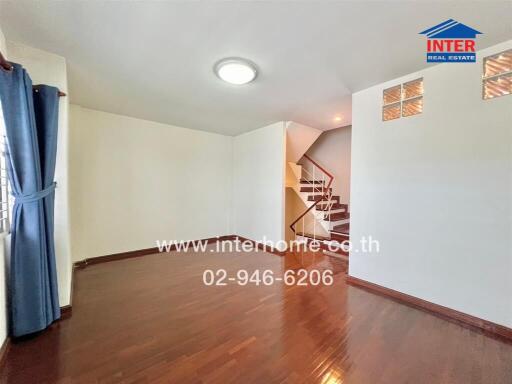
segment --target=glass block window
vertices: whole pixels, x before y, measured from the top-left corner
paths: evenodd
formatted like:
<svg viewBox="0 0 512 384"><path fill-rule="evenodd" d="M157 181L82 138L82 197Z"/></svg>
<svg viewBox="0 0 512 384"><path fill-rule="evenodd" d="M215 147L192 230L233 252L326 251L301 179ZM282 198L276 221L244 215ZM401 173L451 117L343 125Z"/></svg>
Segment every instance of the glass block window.
<svg viewBox="0 0 512 384"><path fill-rule="evenodd" d="M384 105L387 105L402 101L401 100L401 85L399 85L394 87L384 90L383 97L384 101Z"/></svg>
<svg viewBox="0 0 512 384"><path fill-rule="evenodd" d="M402 116L405 117L411 116L422 113L423 107L423 98L421 97L417 97L412 99L403 101L402 106Z"/></svg>
<svg viewBox="0 0 512 384"><path fill-rule="evenodd" d="M382 120L385 121L396 119L402 117L408 117L422 113L423 109L423 77L409 82L386 89L383 92L383 97Z"/></svg>
<svg viewBox="0 0 512 384"><path fill-rule="evenodd" d="M383 121L386 121L395 119L400 118L401 112L400 102L394 104L386 106L383 107L383 113L382 117Z"/></svg>
<svg viewBox="0 0 512 384"><path fill-rule="evenodd" d="M421 78L403 84L403 99L408 99L421 96L423 95L423 79Z"/></svg>
<svg viewBox="0 0 512 384"><path fill-rule="evenodd" d="M483 74L482 95L484 100L512 94L512 49L484 58L483 65Z"/></svg>

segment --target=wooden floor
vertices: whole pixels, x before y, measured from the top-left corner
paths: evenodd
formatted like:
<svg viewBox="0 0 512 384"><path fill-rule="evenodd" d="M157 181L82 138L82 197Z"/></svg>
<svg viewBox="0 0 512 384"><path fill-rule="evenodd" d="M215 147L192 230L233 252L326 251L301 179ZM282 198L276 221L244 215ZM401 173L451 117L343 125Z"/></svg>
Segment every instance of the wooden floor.
<svg viewBox="0 0 512 384"><path fill-rule="evenodd" d="M429 314L346 284L343 264L321 256L306 260L307 267L316 264L321 268L336 268L334 286L311 287L285 286L281 283L270 286L239 286L233 283L223 287L207 287L202 284L202 270L224 268L233 276L239 269L271 269L277 276L289 268L298 268L302 260L293 254L284 258L262 252L246 254L239 253L160 254L90 266L76 273L72 318L60 322L38 337L14 344L8 354L0 375L0 383L235 383L406 384L471 383L512 384L512 345L490 338Z"/></svg>

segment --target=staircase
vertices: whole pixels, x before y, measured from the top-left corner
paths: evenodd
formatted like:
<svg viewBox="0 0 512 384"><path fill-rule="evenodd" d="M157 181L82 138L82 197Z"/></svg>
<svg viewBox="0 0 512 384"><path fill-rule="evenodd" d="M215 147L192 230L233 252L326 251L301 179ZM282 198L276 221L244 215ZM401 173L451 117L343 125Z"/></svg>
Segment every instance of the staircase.
<svg viewBox="0 0 512 384"><path fill-rule="evenodd" d="M308 208L289 226L295 235L296 240L308 242L316 241L326 255L348 259L348 253L340 244L349 239L350 215L347 204L340 203L340 196L333 194L332 185L334 178L331 174L307 155L303 155L303 160L309 162L310 170L298 164L289 163L290 170L296 178L296 182L289 181L288 186L293 188Z"/></svg>

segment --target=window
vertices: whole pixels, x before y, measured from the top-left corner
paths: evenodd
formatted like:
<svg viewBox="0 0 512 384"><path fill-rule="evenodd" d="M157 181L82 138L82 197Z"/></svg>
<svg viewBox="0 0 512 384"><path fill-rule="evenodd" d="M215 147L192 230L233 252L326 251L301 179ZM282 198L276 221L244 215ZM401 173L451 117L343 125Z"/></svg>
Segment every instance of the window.
<svg viewBox="0 0 512 384"><path fill-rule="evenodd" d="M512 92L512 49L489 57L484 58L483 65L483 73L482 96L484 100L490 99L511 94Z"/></svg>
<svg viewBox="0 0 512 384"><path fill-rule="evenodd" d="M396 119L400 117L401 111L401 84L388 89L384 90L383 95L383 100L384 104L383 109L383 119L384 121Z"/></svg>
<svg viewBox="0 0 512 384"><path fill-rule="evenodd" d="M9 232L10 226L10 218L12 207L12 199L9 193L9 184L7 174L7 167L5 153L6 138L5 135L5 127L1 104L0 106L0 233Z"/></svg>
<svg viewBox="0 0 512 384"><path fill-rule="evenodd" d="M407 117L422 113L423 107L423 77L409 82L386 89L383 92L383 99L382 120L385 121L396 119L402 117Z"/></svg>

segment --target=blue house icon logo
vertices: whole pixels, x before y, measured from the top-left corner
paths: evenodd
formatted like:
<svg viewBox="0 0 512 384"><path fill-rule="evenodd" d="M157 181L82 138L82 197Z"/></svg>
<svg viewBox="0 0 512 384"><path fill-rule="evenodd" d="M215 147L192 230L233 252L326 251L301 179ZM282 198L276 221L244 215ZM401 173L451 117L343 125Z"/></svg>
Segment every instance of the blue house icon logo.
<svg viewBox="0 0 512 384"><path fill-rule="evenodd" d="M477 35L482 33L470 27L452 19L446 21L419 33L427 37L427 62L476 62L476 55L475 41Z"/></svg>

